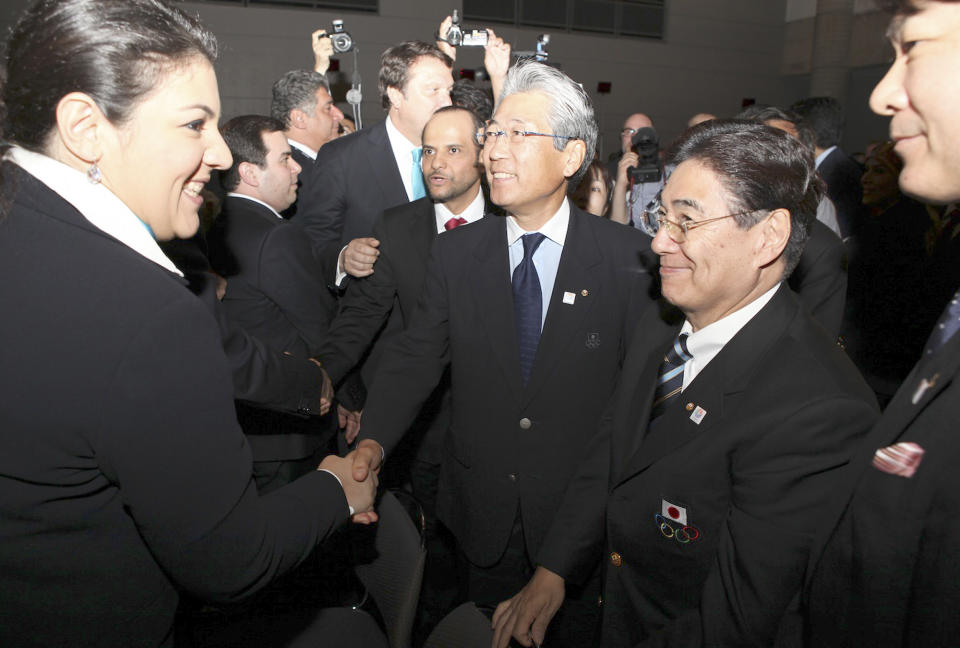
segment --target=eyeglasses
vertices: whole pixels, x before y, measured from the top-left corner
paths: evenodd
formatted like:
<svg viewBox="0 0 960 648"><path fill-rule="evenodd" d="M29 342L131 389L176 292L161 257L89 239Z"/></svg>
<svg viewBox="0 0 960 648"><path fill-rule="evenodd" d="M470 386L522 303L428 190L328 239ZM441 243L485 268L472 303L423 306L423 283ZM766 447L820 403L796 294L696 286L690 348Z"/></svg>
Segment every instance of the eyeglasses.
<svg viewBox="0 0 960 648"><path fill-rule="evenodd" d="M654 237L661 227L665 227L667 236L674 242L678 244L684 243L687 239L689 231L706 224L724 219L751 214L755 211L741 212L718 217L695 221L676 222L667 218L662 206L657 205L655 209L648 208L643 214L643 228Z"/></svg>
<svg viewBox="0 0 960 648"><path fill-rule="evenodd" d="M621 134L624 135L630 134L628 135L632 136L637 133L639 129L626 127L622 129Z"/></svg>
<svg viewBox="0 0 960 648"><path fill-rule="evenodd" d="M576 136L557 134L551 134L513 129L508 131L500 130L495 130L492 126L477 133L477 140L480 146L494 146L496 142L502 138L506 137L509 144L514 145L521 143L528 137L536 136L557 138L565 140L571 140L582 139Z"/></svg>

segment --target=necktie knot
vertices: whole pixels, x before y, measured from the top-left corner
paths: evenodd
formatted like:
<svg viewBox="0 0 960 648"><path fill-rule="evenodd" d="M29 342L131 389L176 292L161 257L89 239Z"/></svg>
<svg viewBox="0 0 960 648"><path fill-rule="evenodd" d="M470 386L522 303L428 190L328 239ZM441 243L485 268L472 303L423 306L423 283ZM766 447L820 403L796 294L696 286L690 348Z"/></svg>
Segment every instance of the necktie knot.
<svg viewBox="0 0 960 648"><path fill-rule="evenodd" d="M533 259L531 258L545 238L545 235L539 232L522 235L522 242L524 250L524 259Z"/></svg>
<svg viewBox="0 0 960 648"><path fill-rule="evenodd" d="M416 148L412 150L413 162L418 165L421 163L422 157L422 148Z"/></svg>
<svg viewBox="0 0 960 648"><path fill-rule="evenodd" d="M448 231L453 229L459 226L467 223L466 219L459 217L452 217L448 219L444 225L445 230Z"/></svg>

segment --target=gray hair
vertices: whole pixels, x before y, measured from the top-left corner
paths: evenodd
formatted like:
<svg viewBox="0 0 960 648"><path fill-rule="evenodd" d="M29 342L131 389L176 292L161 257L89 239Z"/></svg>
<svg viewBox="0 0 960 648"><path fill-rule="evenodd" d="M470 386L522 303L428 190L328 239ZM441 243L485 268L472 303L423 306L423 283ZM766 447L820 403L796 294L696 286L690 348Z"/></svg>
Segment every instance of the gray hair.
<svg viewBox="0 0 960 648"><path fill-rule="evenodd" d="M316 91L322 87L329 92L329 87L324 75L310 70L291 70L282 75L274 84L272 90L271 116L283 123L285 130L291 128L290 113L293 109L298 109L310 114L316 107L317 103Z"/></svg>
<svg viewBox="0 0 960 648"><path fill-rule="evenodd" d="M504 82L499 101L512 94L534 92L540 92L551 98L552 102L547 121L553 133L581 140L587 145L581 168L569 179L569 187L576 187L585 174L594 157L598 133L598 129L591 100L581 86L557 69L531 59L522 59L509 70ZM570 140L562 137L553 137L554 145L558 151L563 151Z"/></svg>

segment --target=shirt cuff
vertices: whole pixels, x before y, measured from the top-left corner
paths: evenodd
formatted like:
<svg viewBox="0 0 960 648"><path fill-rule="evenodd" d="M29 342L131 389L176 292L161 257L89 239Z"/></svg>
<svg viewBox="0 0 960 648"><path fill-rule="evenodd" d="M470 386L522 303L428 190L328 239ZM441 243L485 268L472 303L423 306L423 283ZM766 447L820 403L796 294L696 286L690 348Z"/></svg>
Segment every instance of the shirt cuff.
<svg viewBox="0 0 960 648"><path fill-rule="evenodd" d="M335 274L335 286L339 287L344 278L346 277L347 273L340 270L340 259L343 255L348 246L344 246L338 255L336 263Z"/></svg>
<svg viewBox="0 0 960 648"><path fill-rule="evenodd" d="M341 490L343 487L341 479L336 474L331 471L327 469L319 468L318 471L326 472L331 475L337 480L341 487ZM354 508L348 504L349 514L352 517L355 513Z"/></svg>

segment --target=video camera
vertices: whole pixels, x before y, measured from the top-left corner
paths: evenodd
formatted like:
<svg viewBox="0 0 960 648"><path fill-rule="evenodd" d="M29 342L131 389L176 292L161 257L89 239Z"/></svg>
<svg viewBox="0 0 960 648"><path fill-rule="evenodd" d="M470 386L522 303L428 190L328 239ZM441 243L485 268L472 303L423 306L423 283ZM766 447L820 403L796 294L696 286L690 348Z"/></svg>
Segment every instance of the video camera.
<svg viewBox="0 0 960 648"><path fill-rule="evenodd" d="M642 183L657 182L661 181L662 171L659 158L659 140L657 132L651 127L645 127L637 130L634 134L631 141L631 150L637 154L639 159L637 166L629 167L627 171L630 183Z"/></svg>
<svg viewBox="0 0 960 648"><path fill-rule="evenodd" d="M322 34L317 38L330 38L334 53L341 54L349 52L354 48L354 42L352 36L343 29L343 20L332 20L332 25L333 33Z"/></svg>
<svg viewBox="0 0 960 648"><path fill-rule="evenodd" d="M460 14L458 9L452 10L452 24L444 38L446 42L455 47L485 47L488 42L488 32L484 29L472 29L465 32L462 27Z"/></svg>

